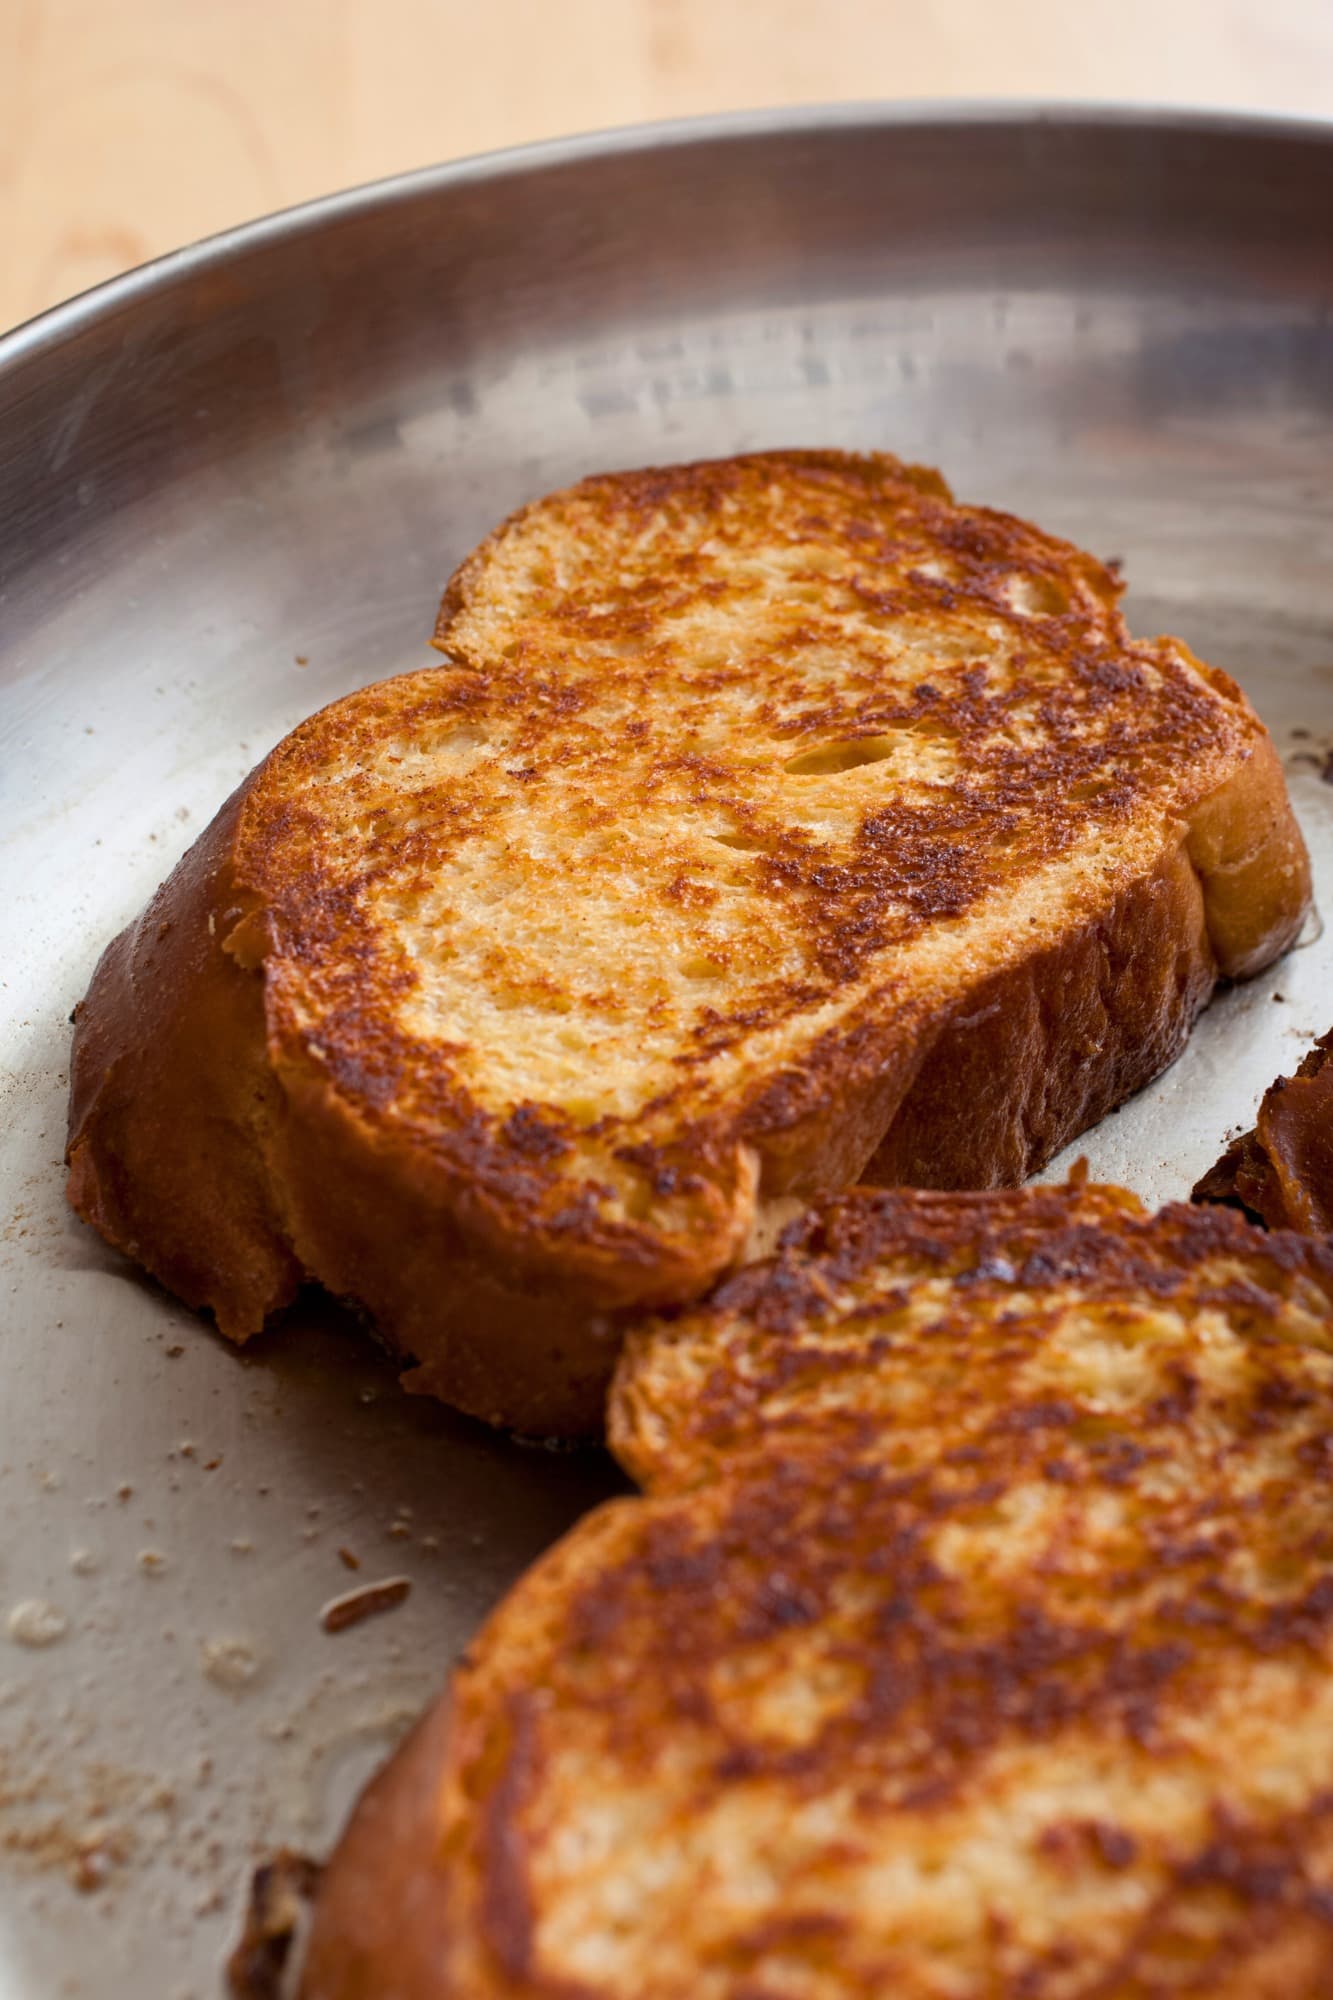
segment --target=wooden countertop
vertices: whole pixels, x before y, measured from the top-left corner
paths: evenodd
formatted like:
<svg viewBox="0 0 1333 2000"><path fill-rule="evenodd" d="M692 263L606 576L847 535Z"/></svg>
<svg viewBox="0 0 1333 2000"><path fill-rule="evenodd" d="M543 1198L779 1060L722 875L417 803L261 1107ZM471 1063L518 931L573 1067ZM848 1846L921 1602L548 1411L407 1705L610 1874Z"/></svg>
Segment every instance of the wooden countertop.
<svg viewBox="0 0 1333 2000"><path fill-rule="evenodd" d="M0 0L0 328L123 269L204 234L292 202L394 171L510 143L617 123L730 108L856 97L1039 95L1240 106L1333 115L1333 0L931 0L311 0Z"/></svg>

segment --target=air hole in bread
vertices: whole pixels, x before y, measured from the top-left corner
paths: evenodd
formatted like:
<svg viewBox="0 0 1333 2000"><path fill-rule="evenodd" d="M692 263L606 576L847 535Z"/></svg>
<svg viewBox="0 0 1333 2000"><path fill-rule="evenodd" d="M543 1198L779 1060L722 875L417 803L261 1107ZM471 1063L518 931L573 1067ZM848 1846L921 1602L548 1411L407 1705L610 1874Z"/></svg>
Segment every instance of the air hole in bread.
<svg viewBox="0 0 1333 2000"><path fill-rule="evenodd" d="M621 1197L623 1209L627 1218L634 1221L644 1221L651 1213L653 1206L653 1195L651 1187L644 1180L630 1183L623 1188Z"/></svg>
<svg viewBox="0 0 1333 2000"><path fill-rule="evenodd" d="M740 852L761 852L766 851L764 842L742 832L741 831L714 833L709 837L716 843Z"/></svg>
<svg viewBox="0 0 1333 2000"><path fill-rule="evenodd" d="M437 755L461 755L470 750L486 746L489 742L489 733L475 725L464 725L442 738L434 748Z"/></svg>
<svg viewBox="0 0 1333 2000"><path fill-rule="evenodd" d="M686 959L679 963L678 970L685 979L697 982L713 981L724 977L725 969L715 958L700 954Z"/></svg>
<svg viewBox="0 0 1333 2000"><path fill-rule="evenodd" d="M1001 593L1010 608L1024 616L1057 616L1069 610L1069 598L1063 589L1052 580L1041 576L1016 573L1005 579Z"/></svg>
<svg viewBox="0 0 1333 2000"><path fill-rule="evenodd" d="M954 726L941 718L923 714L905 726L905 732L917 740L934 742L952 740L956 737L957 732Z"/></svg>
<svg viewBox="0 0 1333 2000"><path fill-rule="evenodd" d="M882 761L893 755L896 747L895 738L882 735L838 742L801 753L784 763L783 770L790 775L830 775Z"/></svg>

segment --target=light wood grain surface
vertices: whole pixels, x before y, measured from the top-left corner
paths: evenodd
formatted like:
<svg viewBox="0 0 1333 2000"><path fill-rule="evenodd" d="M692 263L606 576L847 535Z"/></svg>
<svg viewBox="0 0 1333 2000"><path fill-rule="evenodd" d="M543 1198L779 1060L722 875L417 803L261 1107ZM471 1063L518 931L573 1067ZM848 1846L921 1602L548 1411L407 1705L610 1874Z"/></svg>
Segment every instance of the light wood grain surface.
<svg viewBox="0 0 1333 2000"><path fill-rule="evenodd" d="M667 0L0 0L0 328L164 250L274 208L379 175L496 146L611 124L722 109L840 98L1019 95L1121 98L1333 114L1333 0Z"/></svg>

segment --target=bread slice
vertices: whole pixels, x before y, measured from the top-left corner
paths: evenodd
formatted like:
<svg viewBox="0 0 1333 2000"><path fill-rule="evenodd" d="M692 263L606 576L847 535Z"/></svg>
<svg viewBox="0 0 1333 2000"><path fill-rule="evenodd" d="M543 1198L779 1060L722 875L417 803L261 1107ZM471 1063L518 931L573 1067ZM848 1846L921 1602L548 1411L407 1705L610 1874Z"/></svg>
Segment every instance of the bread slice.
<svg viewBox="0 0 1333 2000"><path fill-rule="evenodd" d="M990 2000L1028 1994L1054 2000L1325 2000L1333 1975L1333 1251L1306 1238L1258 1232L1232 1213L1179 1207L1154 1218L1120 1190L1072 1187L987 1196L854 1190L794 1227L780 1255L732 1280L712 1303L633 1338L613 1390L612 1441L649 1494L603 1506L544 1557L493 1615L440 1702L362 1800L323 1880L302 2000L573 2000Z"/></svg>
<svg viewBox="0 0 1333 2000"><path fill-rule="evenodd" d="M588 480L515 515L458 571L439 617L440 667L363 689L303 724L261 765L98 969L75 1032L68 1185L77 1210L235 1339L254 1333L306 1275L361 1303L422 1386L467 1410L531 1433L595 1432L625 1319L696 1297L747 1253L769 1214L861 1176L946 1186L1014 1183L1171 1061L1217 978L1252 972L1292 939L1309 897L1308 866L1272 743L1235 685L1172 640L1130 641L1104 567L1010 516L954 505L938 476L884 457L781 453Z"/></svg>
<svg viewBox="0 0 1333 2000"><path fill-rule="evenodd" d="M1193 1189L1195 1201L1232 1204L1268 1226L1300 1229L1313 1234L1333 1236L1333 1034L1322 1036L1302 1061L1294 1077L1279 1077L1262 1098L1255 1127L1237 1139Z"/></svg>

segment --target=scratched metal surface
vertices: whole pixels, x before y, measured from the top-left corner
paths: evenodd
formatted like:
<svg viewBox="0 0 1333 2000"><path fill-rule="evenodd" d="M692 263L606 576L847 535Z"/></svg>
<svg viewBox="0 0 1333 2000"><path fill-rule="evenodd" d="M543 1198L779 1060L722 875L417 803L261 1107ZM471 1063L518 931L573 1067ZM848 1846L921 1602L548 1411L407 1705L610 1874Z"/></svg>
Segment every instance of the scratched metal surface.
<svg viewBox="0 0 1333 2000"><path fill-rule="evenodd" d="M429 173L279 217L136 274L0 342L0 1092L0 1998L213 1994L247 1868L268 1844L325 1845L357 1781L428 1695L484 1611L525 1561L616 1481L602 1458L523 1451L403 1396L354 1328L313 1307L239 1357L71 1221L60 1195L68 1016L97 955L258 756L306 711L354 685L424 661L435 598L454 560L512 504L588 470L784 443L884 446L943 465L962 494L1014 508L1126 562L1137 629L1176 629L1246 683L1284 750L1325 899L1333 892L1333 574L1333 133L1310 127L1119 115L864 109L616 135ZM1333 1013L1333 938L1323 936L1212 1009L1174 1070L1081 1145L1095 1167L1156 1196L1179 1195ZM320 1630L320 1606L350 1584L403 1574L414 1587L400 1610L334 1637Z"/></svg>

